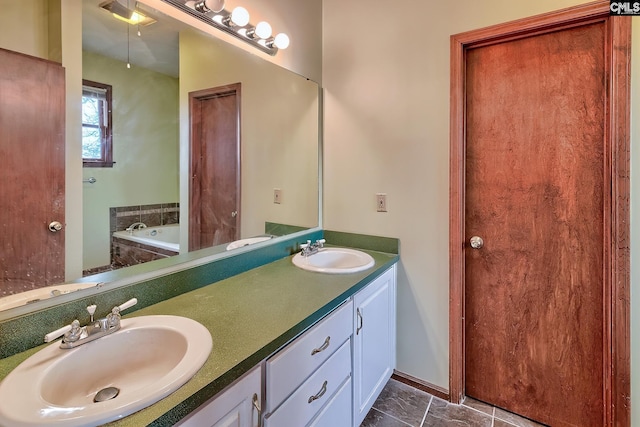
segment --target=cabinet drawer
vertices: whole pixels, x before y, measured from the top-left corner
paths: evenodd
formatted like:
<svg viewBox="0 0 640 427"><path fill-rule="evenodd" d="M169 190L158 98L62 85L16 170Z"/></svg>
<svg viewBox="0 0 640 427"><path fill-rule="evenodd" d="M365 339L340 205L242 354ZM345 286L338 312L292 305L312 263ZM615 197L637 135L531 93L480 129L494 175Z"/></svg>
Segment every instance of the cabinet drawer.
<svg viewBox="0 0 640 427"><path fill-rule="evenodd" d="M349 338L353 330L353 303L349 301L340 307L273 357L267 361L266 370L266 393L267 397L266 412L272 412L279 405Z"/></svg>
<svg viewBox="0 0 640 427"><path fill-rule="evenodd" d="M349 426L352 420L352 387L351 378L349 378L341 387L322 410L318 416L307 426L309 427L332 427Z"/></svg>
<svg viewBox="0 0 640 427"><path fill-rule="evenodd" d="M305 426L331 399L349 377L351 369L351 360L350 341L346 341L336 352L273 413L265 419L265 427L300 426Z"/></svg>

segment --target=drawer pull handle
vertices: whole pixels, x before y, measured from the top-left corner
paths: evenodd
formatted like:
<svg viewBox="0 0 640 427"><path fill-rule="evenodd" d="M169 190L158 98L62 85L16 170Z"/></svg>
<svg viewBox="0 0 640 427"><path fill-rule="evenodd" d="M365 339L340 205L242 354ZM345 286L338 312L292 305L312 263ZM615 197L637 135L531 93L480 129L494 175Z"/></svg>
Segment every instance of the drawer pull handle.
<svg viewBox="0 0 640 427"><path fill-rule="evenodd" d="M327 386L328 382L325 380L320 391L316 394L312 396L309 397L308 402L309 404L316 400L321 398L326 392L327 390Z"/></svg>
<svg viewBox="0 0 640 427"><path fill-rule="evenodd" d="M363 317L360 308L357 308L357 316L359 320L359 324L357 328L356 335L358 335L360 331L363 327Z"/></svg>
<svg viewBox="0 0 640 427"><path fill-rule="evenodd" d="M257 416L258 422L258 426L262 425L261 424L261 409L258 395L256 394L258 393L254 393L252 401L253 407L256 409L258 417Z"/></svg>
<svg viewBox="0 0 640 427"><path fill-rule="evenodd" d="M322 345L318 348L313 349L311 353L312 356L325 350L329 347L330 343L330 336L327 336L327 337Z"/></svg>

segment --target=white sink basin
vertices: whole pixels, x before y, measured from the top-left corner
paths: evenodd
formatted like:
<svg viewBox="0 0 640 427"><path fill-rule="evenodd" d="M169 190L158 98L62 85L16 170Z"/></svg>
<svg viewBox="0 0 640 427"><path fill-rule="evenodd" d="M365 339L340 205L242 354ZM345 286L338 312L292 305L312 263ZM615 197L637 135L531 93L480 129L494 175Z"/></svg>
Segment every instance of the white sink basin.
<svg viewBox="0 0 640 427"><path fill-rule="evenodd" d="M322 248L317 253L305 257L300 253L295 255L292 260L293 264L300 268L310 271L332 274L340 274L360 272L372 267L375 263L374 259L368 254L357 250L345 248Z"/></svg>
<svg viewBox="0 0 640 427"><path fill-rule="evenodd" d="M262 236L258 237L248 238L234 241L228 244L226 248L227 251L239 248L250 245L268 240L272 238L271 236Z"/></svg>
<svg viewBox="0 0 640 427"><path fill-rule="evenodd" d="M187 382L207 360L212 347L212 339L208 330L198 322L187 318L175 316L143 316L121 320L121 330L73 349L60 349L57 341L30 357L12 371L0 384L0 425L13 427L50 425L67 426L85 426L96 425L119 419L148 406L165 397ZM110 387L119 388L119 394L109 400L94 402L97 393Z"/></svg>

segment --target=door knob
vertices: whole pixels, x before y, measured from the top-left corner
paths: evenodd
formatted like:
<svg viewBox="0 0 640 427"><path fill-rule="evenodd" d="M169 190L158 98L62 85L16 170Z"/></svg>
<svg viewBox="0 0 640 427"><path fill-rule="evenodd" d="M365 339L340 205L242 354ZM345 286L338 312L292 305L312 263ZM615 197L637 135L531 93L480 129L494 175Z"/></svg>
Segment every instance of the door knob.
<svg viewBox="0 0 640 427"><path fill-rule="evenodd" d="M482 238L478 236L474 236L470 238L470 246L474 249L480 249L483 247L484 243Z"/></svg>
<svg viewBox="0 0 640 427"><path fill-rule="evenodd" d="M50 223L48 227L50 231L54 233L60 231L63 227L61 223L57 221L54 221Z"/></svg>
<svg viewBox="0 0 640 427"><path fill-rule="evenodd" d="M239 211L233 211L232 213L231 211L231 216L235 218L237 216L238 212Z"/></svg>

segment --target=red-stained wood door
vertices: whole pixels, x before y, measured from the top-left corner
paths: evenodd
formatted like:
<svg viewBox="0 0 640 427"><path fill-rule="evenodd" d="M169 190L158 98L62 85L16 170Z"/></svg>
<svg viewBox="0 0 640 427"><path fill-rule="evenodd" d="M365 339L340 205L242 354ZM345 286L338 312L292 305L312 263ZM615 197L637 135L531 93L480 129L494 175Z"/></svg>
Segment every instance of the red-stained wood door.
<svg viewBox="0 0 640 427"><path fill-rule="evenodd" d="M466 395L552 426L600 427L605 423L604 377L607 312L605 306L607 237L607 211L611 182L607 174L610 147L607 136L607 20L598 21L480 46L466 50L466 84L465 251L465 292L464 301L465 389ZM470 244L473 236L481 237L482 243Z"/></svg>
<svg viewBox="0 0 640 427"><path fill-rule="evenodd" d="M605 144L604 23L598 23L468 50L467 55L466 217L465 226L468 238L479 235L484 241L484 247L466 250L465 339L466 391L467 395L550 425L601 426L603 418L602 386L603 355L603 238Z"/></svg>
<svg viewBox="0 0 640 427"><path fill-rule="evenodd" d="M189 219L189 250L195 250L230 242L239 239L240 233L240 83L226 86L194 92L190 94L191 136L190 192Z"/></svg>
<svg viewBox="0 0 640 427"><path fill-rule="evenodd" d="M0 48L0 268L0 296L16 293L64 281L64 229L54 233L49 230L49 225L53 220L65 225L65 69L59 64Z"/></svg>
<svg viewBox="0 0 640 427"><path fill-rule="evenodd" d="M451 36L450 295L450 400L457 404L467 394L554 426L631 427L630 364L630 92L631 18L609 16L609 2L603 0ZM484 246L475 250L469 240L474 236L483 236Z"/></svg>

